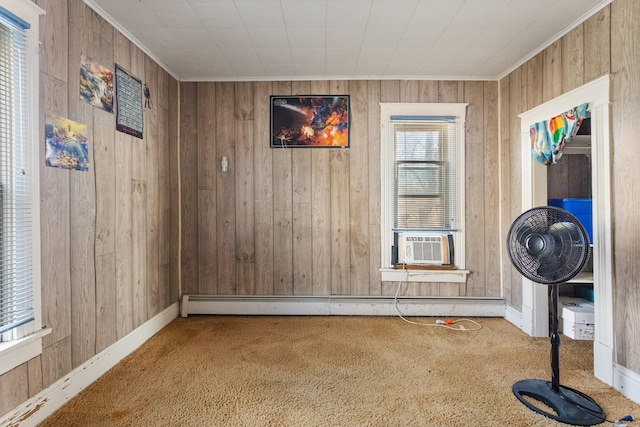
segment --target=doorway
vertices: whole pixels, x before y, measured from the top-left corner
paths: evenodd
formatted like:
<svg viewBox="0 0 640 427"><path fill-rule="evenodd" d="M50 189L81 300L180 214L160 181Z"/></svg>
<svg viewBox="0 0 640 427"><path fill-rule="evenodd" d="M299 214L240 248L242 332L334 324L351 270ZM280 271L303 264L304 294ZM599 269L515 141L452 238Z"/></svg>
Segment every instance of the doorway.
<svg viewBox="0 0 640 427"><path fill-rule="evenodd" d="M588 109L591 119L591 178L593 221L593 246L592 250L594 303L594 375L607 384L613 385L613 313L611 281L612 273L611 253L610 172L610 157L609 98L610 76L606 75L521 114L522 155L522 211L538 206L547 206L547 167L532 158L529 136L530 125L550 118L585 102L589 104ZM536 284L522 277L523 294L522 309L522 330L533 336L548 336L549 331L547 286Z"/></svg>

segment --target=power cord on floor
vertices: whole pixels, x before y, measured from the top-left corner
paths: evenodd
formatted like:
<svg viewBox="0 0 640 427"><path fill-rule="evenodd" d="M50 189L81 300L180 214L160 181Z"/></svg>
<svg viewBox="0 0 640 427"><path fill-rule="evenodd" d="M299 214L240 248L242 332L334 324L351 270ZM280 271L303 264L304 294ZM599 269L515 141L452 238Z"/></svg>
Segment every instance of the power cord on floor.
<svg viewBox="0 0 640 427"><path fill-rule="evenodd" d="M476 331L481 329L482 327L479 323L473 320L464 318L455 320L447 319L438 319L433 323L426 323L413 321L406 318L402 315L398 306L398 297L403 281L399 280L394 300L394 307L399 317L406 322L415 325L433 327L441 327L456 331ZM466 327L460 322L467 322L473 325L472 327ZM407 276L408 271L402 267ZM409 282L405 279L407 283Z"/></svg>
<svg viewBox="0 0 640 427"><path fill-rule="evenodd" d="M614 424L614 426L619 427L626 427L628 426L627 422L633 422L634 420L632 416L630 415L626 415L628 416L623 417L618 420L613 421L611 420L605 420L608 422Z"/></svg>

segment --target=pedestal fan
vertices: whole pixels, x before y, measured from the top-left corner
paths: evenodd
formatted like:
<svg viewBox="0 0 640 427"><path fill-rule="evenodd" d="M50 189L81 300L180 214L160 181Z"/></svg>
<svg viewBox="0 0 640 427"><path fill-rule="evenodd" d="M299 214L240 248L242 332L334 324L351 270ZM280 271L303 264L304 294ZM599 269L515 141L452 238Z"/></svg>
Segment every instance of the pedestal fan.
<svg viewBox="0 0 640 427"><path fill-rule="evenodd" d="M560 385L559 376L559 353L560 339L558 331L558 306L559 286L576 276L582 269L589 258L589 237L582 224L570 213L557 207L536 207L523 213L512 223L507 236L508 255L515 268L526 278L537 283L551 286L552 323L551 346L551 363L552 377L551 381L529 379L517 381L513 386L513 392L520 401L532 410L560 422L583 426L590 426L604 422L606 418L603 409L590 397L579 391Z"/></svg>

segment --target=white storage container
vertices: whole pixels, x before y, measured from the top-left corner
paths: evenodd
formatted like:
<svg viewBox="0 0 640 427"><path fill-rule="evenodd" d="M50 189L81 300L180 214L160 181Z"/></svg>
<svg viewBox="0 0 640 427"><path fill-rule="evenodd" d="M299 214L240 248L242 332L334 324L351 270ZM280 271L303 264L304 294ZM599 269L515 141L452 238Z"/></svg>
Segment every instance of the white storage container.
<svg viewBox="0 0 640 427"><path fill-rule="evenodd" d="M570 306L563 306L562 311L563 325L562 329L563 333L573 339L582 340L594 340L594 307L590 304L577 304Z"/></svg>

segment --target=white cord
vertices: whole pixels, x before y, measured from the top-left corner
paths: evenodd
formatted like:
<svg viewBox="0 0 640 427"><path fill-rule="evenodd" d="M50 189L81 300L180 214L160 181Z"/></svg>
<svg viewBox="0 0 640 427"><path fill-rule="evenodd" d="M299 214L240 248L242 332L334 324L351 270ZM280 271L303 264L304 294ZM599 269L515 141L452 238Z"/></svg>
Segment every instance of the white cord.
<svg viewBox="0 0 640 427"><path fill-rule="evenodd" d="M398 297L401 286L403 281L399 280L394 300L394 306L397 313L400 318L406 322L415 325L433 327L441 327L456 331L476 331L481 329L482 327L479 323L473 320L464 318L460 319L445 321L439 321L443 323L435 322L437 323L425 323L412 321L404 317L400 311L398 305ZM461 323L458 327L451 326L464 321L470 323L476 326L470 328L466 328ZM403 271L405 271L405 277L408 275L408 271L403 267ZM406 281L408 284L408 280L405 279L405 283Z"/></svg>

